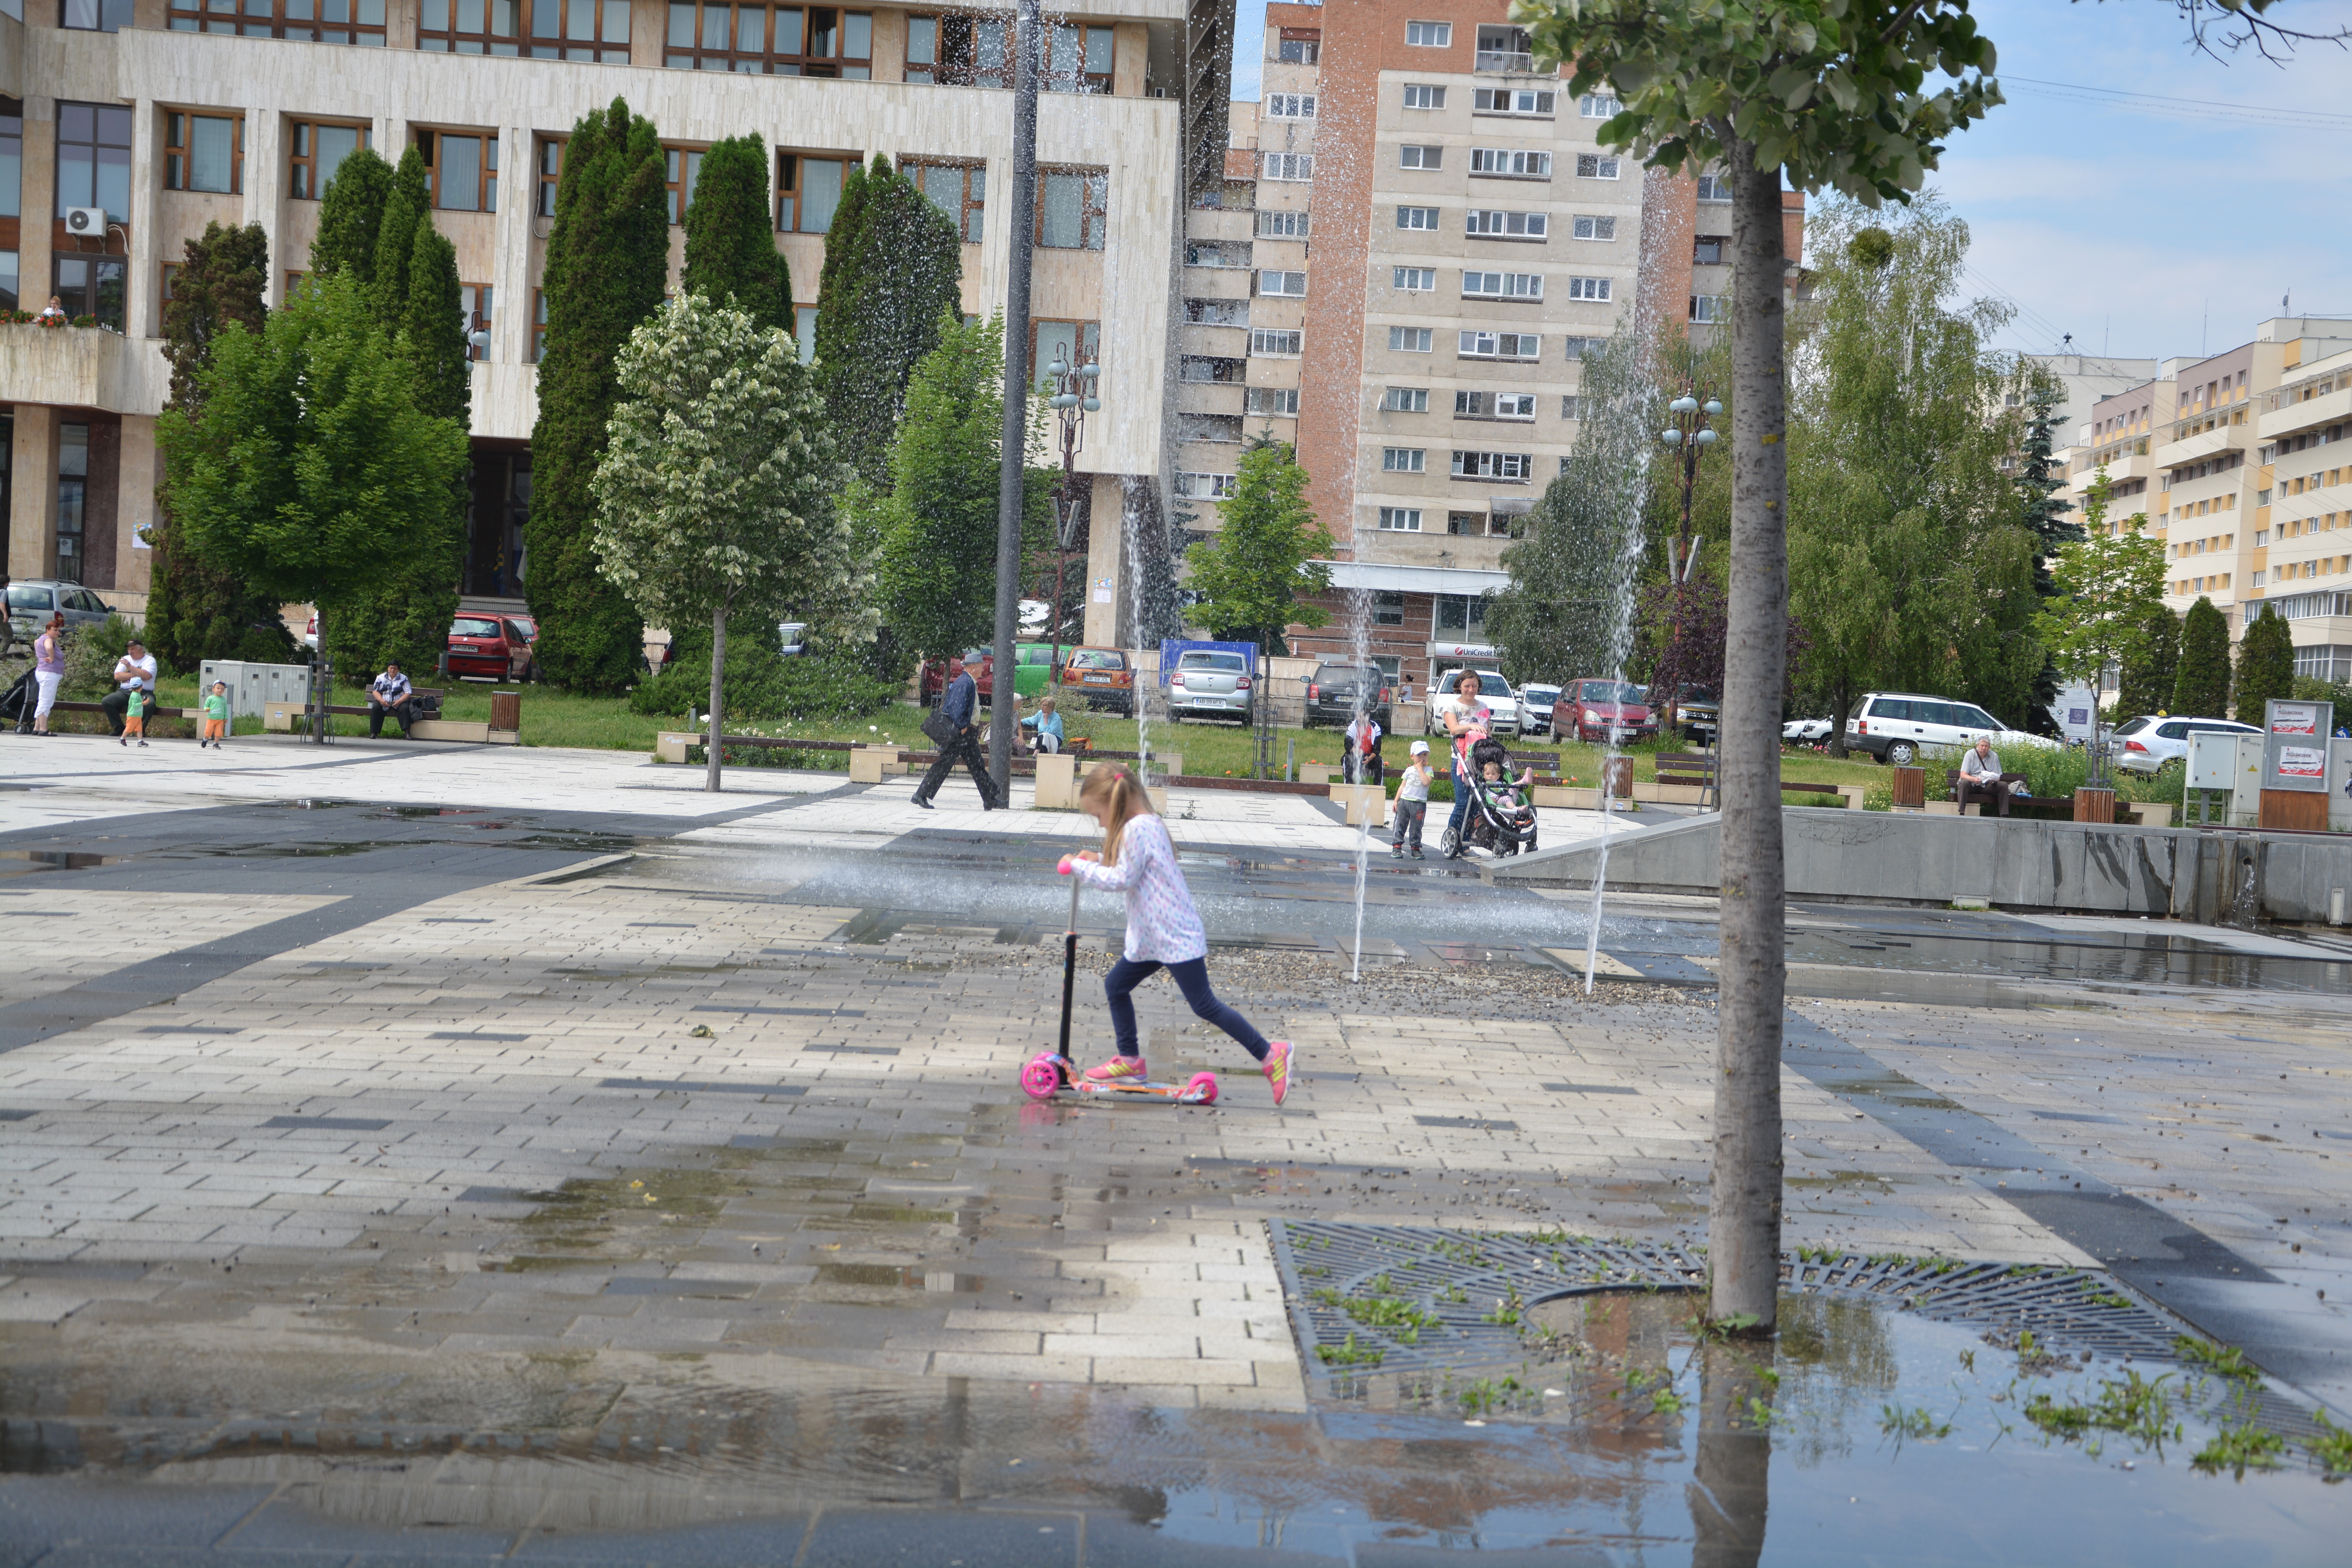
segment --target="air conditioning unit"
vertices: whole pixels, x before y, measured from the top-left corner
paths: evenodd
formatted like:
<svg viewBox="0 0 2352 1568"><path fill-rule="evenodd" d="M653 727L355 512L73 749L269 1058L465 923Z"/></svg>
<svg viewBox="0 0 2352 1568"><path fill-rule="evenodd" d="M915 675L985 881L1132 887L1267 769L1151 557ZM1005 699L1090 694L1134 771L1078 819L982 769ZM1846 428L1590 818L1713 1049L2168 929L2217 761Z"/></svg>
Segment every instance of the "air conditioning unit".
<svg viewBox="0 0 2352 1568"><path fill-rule="evenodd" d="M65 225L69 234L78 237L87 237L103 239L107 230L107 213L103 207L77 207L68 209L65 217Z"/></svg>

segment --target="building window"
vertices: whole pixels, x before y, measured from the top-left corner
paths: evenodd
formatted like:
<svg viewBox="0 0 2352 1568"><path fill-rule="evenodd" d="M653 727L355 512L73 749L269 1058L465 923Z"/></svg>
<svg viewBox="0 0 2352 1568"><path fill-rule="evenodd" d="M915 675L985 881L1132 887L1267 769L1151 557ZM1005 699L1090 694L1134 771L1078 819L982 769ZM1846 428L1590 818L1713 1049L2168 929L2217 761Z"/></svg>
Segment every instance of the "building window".
<svg viewBox="0 0 2352 1568"><path fill-rule="evenodd" d="M1265 117L1276 119L1311 120L1316 117L1316 96L1312 94L1274 93L1265 98Z"/></svg>
<svg viewBox="0 0 2352 1568"><path fill-rule="evenodd" d="M1388 447L1383 450L1382 471L1396 473L1425 473L1425 450L1419 448Z"/></svg>
<svg viewBox="0 0 2352 1568"><path fill-rule="evenodd" d="M1454 536L1482 536L1486 531L1486 513L1454 510L1448 513L1446 532Z"/></svg>
<svg viewBox="0 0 2352 1568"><path fill-rule="evenodd" d="M1403 107L1407 109L1428 110L1441 110L1444 108L1446 89L1444 86L1425 84L1406 84L1403 89Z"/></svg>
<svg viewBox="0 0 2352 1568"><path fill-rule="evenodd" d="M285 298L290 301L300 290L310 275L307 271L289 270L284 273L285 288Z"/></svg>
<svg viewBox="0 0 2352 1568"><path fill-rule="evenodd" d="M76 421L58 424L58 499L56 521L56 578L66 582L81 582L89 435L89 424Z"/></svg>
<svg viewBox="0 0 2352 1568"><path fill-rule="evenodd" d="M1458 333L1458 353L1460 357L1531 360L1540 357L1540 334L1470 329Z"/></svg>
<svg viewBox="0 0 2352 1568"><path fill-rule="evenodd" d="M778 231L819 234L826 233L841 200L847 169L853 159L784 153L779 155Z"/></svg>
<svg viewBox="0 0 2352 1568"><path fill-rule="evenodd" d="M1531 38L1524 29L1516 26L1491 25L1478 26L1475 68L1480 71L1524 72L1532 70Z"/></svg>
<svg viewBox="0 0 2352 1568"><path fill-rule="evenodd" d="M1578 395L1562 395L1560 417L1565 420L1580 419L1580 398Z"/></svg>
<svg viewBox="0 0 2352 1568"><path fill-rule="evenodd" d="M1612 241L1615 237L1616 217L1579 214L1572 218L1572 237L1577 240Z"/></svg>
<svg viewBox="0 0 2352 1568"><path fill-rule="evenodd" d="M494 134L445 132L418 129L415 142L426 168L433 205L438 210L493 212L497 210L498 136Z"/></svg>
<svg viewBox="0 0 2352 1568"><path fill-rule="evenodd" d="M367 126L297 121L290 127L289 195L296 199L320 200L344 158L370 144L370 132Z"/></svg>
<svg viewBox="0 0 2352 1568"><path fill-rule="evenodd" d="M1605 302L1612 299L1612 279L1606 278L1580 277L1571 276L1569 280L1569 298L1573 300Z"/></svg>
<svg viewBox="0 0 2352 1568"><path fill-rule="evenodd" d="M1245 394L1245 409L1252 414L1296 417L1298 412L1299 391L1296 388L1263 387L1248 387Z"/></svg>
<svg viewBox="0 0 2352 1568"><path fill-rule="evenodd" d="M165 184L167 189L217 194L241 193L242 117L165 112Z"/></svg>
<svg viewBox="0 0 2352 1568"><path fill-rule="evenodd" d="M1711 174L1700 174L1696 181L1697 189L1696 201L1709 203L1729 203L1732 199L1731 184L1726 177Z"/></svg>
<svg viewBox="0 0 2352 1568"><path fill-rule="evenodd" d="M523 0L420 0L417 47L422 51L515 57L521 53ZM560 9L560 0L541 0L542 7L551 13Z"/></svg>
<svg viewBox="0 0 2352 1568"><path fill-rule="evenodd" d="M1580 153L1577 157L1577 175L1580 178L1615 180L1620 178L1621 160L1617 156L1594 153Z"/></svg>
<svg viewBox="0 0 2352 1568"><path fill-rule="evenodd" d="M911 83L1007 88L1012 85L1003 19L960 15L909 16L905 79Z"/></svg>
<svg viewBox="0 0 2352 1568"><path fill-rule="evenodd" d="M1189 298L1183 301L1185 321L1196 324L1241 328L1249 326L1249 306L1246 299L1232 300Z"/></svg>
<svg viewBox="0 0 2352 1568"><path fill-rule="evenodd" d="M1724 251L1727 241L1723 236L1700 235L1694 237L1693 261L1695 266L1712 266L1723 264Z"/></svg>
<svg viewBox="0 0 2352 1568"><path fill-rule="evenodd" d="M1400 593L1379 593L1373 595L1374 622L1375 626L1402 626L1404 623L1404 595ZM1393 679L1393 670L1390 674Z"/></svg>
<svg viewBox="0 0 2352 1568"><path fill-rule="evenodd" d="M1097 321L1032 320L1030 372L1033 384L1042 391L1051 390L1043 384L1046 368L1057 358L1071 365L1100 363L1100 327Z"/></svg>
<svg viewBox="0 0 2352 1568"><path fill-rule="evenodd" d="M1463 293L1465 298L1486 298L1509 300L1541 300L1543 281L1542 275L1465 270L1463 276Z"/></svg>
<svg viewBox="0 0 2352 1568"><path fill-rule="evenodd" d="M1389 330L1389 347L1391 352L1431 353L1433 346L1433 329L1425 327L1391 326Z"/></svg>
<svg viewBox="0 0 2352 1568"><path fill-rule="evenodd" d="M545 356L548 331L548 307L543 289L534 288L532 291L533 306L531 342L531 362L535 364L542 362Z"/></svg>
<svg viewBox="0 0 2352 1568"><path fill-rule="evenodd" d="M902 158L900 170L950 218L965 242L979 243L983 237L986 178L984 164Z"/></svg>
<svg viewBox="0 0 2352 1568"><path fill-rule="evenodd" d="M1107 221L1108 171L1078 169L1039 170L1036 244L1047 247L1099 250L1104 247Z"/></svg>
<svg viewBox="0 0 2352 1568"><path fill-rule="evenodd" d="M127 264L122 258L91 255L58 254L53 259L53 290L70 321L92 317L101 325L119 332L124 329Z"/></svg>
<svg viewBox="0 0 2352 1568"><path fill-rule="evenodd" d="M1536 395L1528 393L1456 392L1456 417L1486 418L1507 420L1532 420L1536 416Z"/></svg>
<svg viewBox="0 0 2352 1568"><path fill-rule="evenodd" d="M818 310L815 306L794 306L794 334L799 346L800 362L804 365L814 363Z"/></svg>
<svg viewBox="0 0 2352 1568"><path fill-rule="evenodd" d="M1428 389L1395 386L1388 386L1385 391L1381 409L1387 412L1426 413L1428 406Z"/></svg>
<svg viewBox="0 0 2352 1568"><path fill-rule="evenodd" d="M869 12L846 12L832 7L767 6L676 0L668 7L663 65L674 68L869 80L871 75L872 18Z"/></svg>
<svg viewBox="0 0 2352 1568"><path fill-rule="evenodd" d="M535 179L537 187L535 211L536 216L551 218L555 216L564 141L558 138L541 138L536 144Z"/></svg>
<svg viewBox="0 0 2352 1568"><path fill-rule="evenodd" d="M1313 179L1313 154L1288 153L1266 153L1261 154L1261 174L1265 180L1283 182L1306 182Z"/></svg>
<svg viewBox="0 0 2352 1568"><path fill-rule="evenodd" d="M1422 531L1422 509L1382 507L1378 510L1378 526L1381 531Z"/></svg>
<svg viewBox="0 0 2352 1568"><path fill-rule="evenodd" d="M1258 274L1259 294L1269 296L1303 297L1307 294L1307 274L1303 271L1262 270Z"/></svg>
<svg viewBox="0 0 2352 1568"><path fill-rule="evenodd" d="M133 23L133 0L61 0L60 26L68 30L89 30L112 33Z"/></svg>
<svg viewBox="0 0 2352 1568"><path fill-rule="evenodd" d="M1552 90L1474 88L1474 112L1549 117L1555 113L1557 94Z"/></svg>
<svg viewBox="0 0 2352 1568"><path fill-rule="evenodd" d="M1278 63L1313 65L1319 64L1320 30L1284 27L1279 30L1276 57Z"/></svg>
<svg viewBox="0 0 2352 1568"><path fill-rule="evenodd" d="M1236 476L1233 475L1180 471L1176 476L1176 491L1181 498L1220 500L1233 498L1236 491Z"/></svg>
<svg viewBox="0 0 2352 1568"><path fill-rule="evenodd" d="M167 22L171 30L380 47L385 44L385 0L244 0L241 8L237 0L169 0Z"/></svg>
<svg viewBox="0 0 2352 1568"><path fill-rule="evenodd" d="M20 308L20 256L16 249L0 250L0 310L15 310ZM0 473L5 473L5 449L0 449Z"/></svg>
<svg viewBox="0 0 2352 1568"><path fill-rule="evenodd" d="M1257 235L1262 237L1306 239L1309 234L1309 214L1305 210L1292 211L1262 210L1258 214Z"/></svg>
<svg viewBox="0 0 2352 1568"><path fill-rule="evenodd" d="M21 217L24 121L22 102L16 100L0 98L0 217Z"/></svg>
<svg viewBox="0 0 2352 1568"><path fill-rule="evenodd" d="M1049 48L1042 87L1048 92L1108 93L1112 90L1114 30L1109 26L1059 23L1050 26Z"/></svg>
<svg viewBox="0 0 2352 1568"><path fill-rule="evenodd" d="M1433 207L1413 206L1398 206L1396 225L1400 230L1435 230L1439 225L1439 210Z"/></svg>
<svg viewBox="0 0 2352 1568"><path fill-rule="evenodd" d="M1526 482L1532 475L1532 457L1524 453L1456 450L1453 453L1452 474L1455 479Z"/></svg>
<svg viewBox="0 0 2352 1568"><path fill-rule="evenodd" d="M1440 21L1408 21L1406 41L1410 47L1451 47L1451 23Z"/></svg>
<svg viewBox="0 0 2352 1568"><path fill-rule="evenodd" d="M1400 147L1400 166L1408 169L1435 170L1442 167L1443 147L1436 145L1407 144Z"/></svg>
<svg viewBox="0 0 2352 1568"><path fill-rule="evenodd" d="M1695 295L1689 298L1689 320L1692 323L1713 324L1723 320L1721 297Z"/></svg>
<svg viewBox="0 0 2352 1568"><path fill-rule="evenodd" d="M1475 175L1517 178L1549 178L1552 173L1552 153L1546 152L1497 148L1472 148L1470 172Z"/></svg>
<svg viewBox="0 0 2352 1568"><path fill-rule="evenodd" d="M1542 239L1548 237L1548 215L1543 213L1473 209L1466 214L1466 234L1477 237L1524 239Z"/></svg>
<svg viewBox="0 0 2352 1568"><path fill-rule="evenodd" d="M1565 341L1567 360L1580 361L1591 355L1600 353L1604 348L1608 340L1604 337L1586 336L1570 336Z"/></svg>
<svg viewBox="0 0 2352 1568"><path fill-rule="evenodd" d="M56 205L58 217L77 207L103 207L110 224L128 222L132 111L128 108L60 101L57 104Z"/></svg>
<svg viewBox="0 0 2352 1568"><path fill-rule="evenodd" d="M1252 330L1250 353L1257 357L1297 357L1303 353L1303 331L1299 330L1284 330L1260 328Z"/></svg>
<svg viewBox="0 0 2352 1568"><path fill-rule="evenodd" d="M1404 291L1433 291L1435 288L1435 269L1428 268L1392 268L1393 289Z"/></svg>
<svg viewBox="0 0 2352 1568"><path fill-rule="evenodd" d="M667 147L664 149L667 221L672 226L680 225L692 199L705 150L698 148Z"/></svg>
<svg viewBox="0 0 2352 1568"><path fill-rule="evenodd" d="M460 284L460 310L467 338L467 358L476 362L488 360L488 335L493 325L494 288L485 284ZM484 334L478 343L476 339L478 333Z"/></svg>
<svg viewBox="0 0 2352 1568"><path fill-rule="evenodd" d="M1580 100L1580 113L1581 117L1591 119L1608 119L1622 111L1622 104L1613 95L1595 93L1583 95Z"/></svg>

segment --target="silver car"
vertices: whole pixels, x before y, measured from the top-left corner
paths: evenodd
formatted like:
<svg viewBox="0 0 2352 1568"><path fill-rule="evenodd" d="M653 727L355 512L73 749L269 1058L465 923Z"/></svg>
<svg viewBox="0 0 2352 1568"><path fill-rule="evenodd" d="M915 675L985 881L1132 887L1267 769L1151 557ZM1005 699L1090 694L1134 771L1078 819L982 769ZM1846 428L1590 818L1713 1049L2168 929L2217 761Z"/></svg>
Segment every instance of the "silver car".
<svg viewBox="0 0 2352 1568"><path fill-rule="evenodd" d="M2153 775L2169 763L2185 760L2190 735L2200 732L2261 734L2258 728L2221 718L2137 716L2111 732L2118 768L2139 774Z"/></svg>
<svg viewBox="0 0 2352 1568"><path fill-rule="evenodd" d="M1194 649L1181 654L1175 670L1171 673L1170 710L1171 718L1232 718L1247 727L1255 716L1253 682L1245 656L1235 652Z"/></svg>
<svg viewBox="0 0 2352 1568"><path fill-rule="evenodd" d="M96 594L76 583L37 579L10 583L7 591L7 615L14 639L28 643L39 634L55 612L64 612L68 631L103 624L113 612Z"/></svg>

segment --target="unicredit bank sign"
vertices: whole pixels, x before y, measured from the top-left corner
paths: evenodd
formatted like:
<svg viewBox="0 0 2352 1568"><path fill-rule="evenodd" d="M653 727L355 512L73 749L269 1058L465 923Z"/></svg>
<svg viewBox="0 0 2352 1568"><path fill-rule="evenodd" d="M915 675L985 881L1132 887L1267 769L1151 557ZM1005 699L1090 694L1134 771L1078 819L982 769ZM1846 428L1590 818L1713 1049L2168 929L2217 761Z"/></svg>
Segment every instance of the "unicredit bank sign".
<svg viewBox="0 0 2352 1568"><path fill-rule="evenodd" d="M1441 659L1493 660L1498 658L1498 650L1493 645L1459 643L1455 644L1432 643L1429 651L1433 657Z"/></svg>

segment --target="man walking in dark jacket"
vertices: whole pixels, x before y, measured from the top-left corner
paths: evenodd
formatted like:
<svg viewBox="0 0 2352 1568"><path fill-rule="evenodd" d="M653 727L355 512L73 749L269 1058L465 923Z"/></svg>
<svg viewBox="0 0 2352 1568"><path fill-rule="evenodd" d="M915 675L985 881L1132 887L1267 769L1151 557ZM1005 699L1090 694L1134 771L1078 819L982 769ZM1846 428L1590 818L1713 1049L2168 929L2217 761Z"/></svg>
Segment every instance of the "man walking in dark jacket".
<svg viewBox="0 0 2352 1568"><path fill-rule="evenodd" d="M980 792L984 811L1001 804L979 748L979 737L974 722L977 708L976 686L961 659L950 659L949 679L941 698L941 712L955 731L954 739L940 747L936 758L913 795L914 803L926 810L958 759L965 763Z"/></svg>

